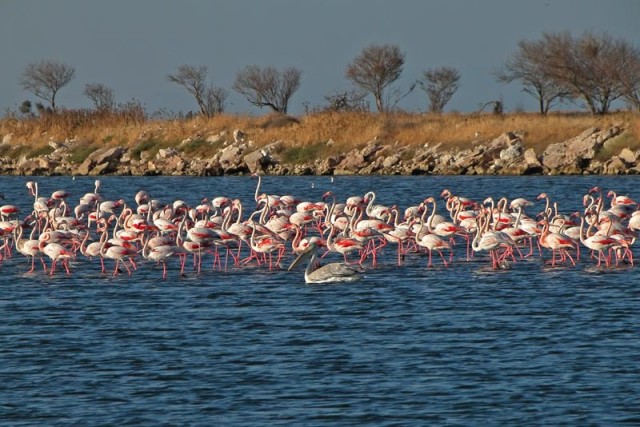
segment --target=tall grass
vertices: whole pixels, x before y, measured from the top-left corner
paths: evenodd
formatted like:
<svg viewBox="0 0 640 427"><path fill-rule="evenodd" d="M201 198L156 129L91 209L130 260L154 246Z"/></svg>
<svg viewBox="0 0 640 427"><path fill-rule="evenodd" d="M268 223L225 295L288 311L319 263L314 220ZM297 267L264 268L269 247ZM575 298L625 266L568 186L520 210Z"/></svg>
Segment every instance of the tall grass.
<svg viewBox="0 0 640 427"><path fill-rule="evenodd" d="M384 143L397 143L401 146L416 146L441 143L443 148L466 148L480 142L487 142L507 131L517 131L524 135L525 147L541 152L550 144L570 139L592 126L603 128L619 123L627 130L629 143L640 141L640 113L622 112L601 116L573 113L555 113L544 116L532 113L515 113L502 115L449 113L441 115L410 113L322 112L296 117L278 115L254 116L224 114L210 118L198 117L186 119L150 119L134 105L129 110L112 113L100 113L93 111L68 111L31 118L6 117L0 120L0 136L12 133L11 145L28 145L34 150L46 146L48 140L82 140L97 148L119 145L132 148L132 157L138 156L141 151L156 151L160 148L174 146L188 138L198 142L184 146L194 154L207 155L211 152L202 141L210 136L226 132L222 140L232 141L233 129L242 129L258 148L277 140L284 141L285 151L296 148L287 156L292 159L301 159L359 147L374 139ZM323 144L332 139L333 145ZM84 154L79 152L77 161Z"/></svg>

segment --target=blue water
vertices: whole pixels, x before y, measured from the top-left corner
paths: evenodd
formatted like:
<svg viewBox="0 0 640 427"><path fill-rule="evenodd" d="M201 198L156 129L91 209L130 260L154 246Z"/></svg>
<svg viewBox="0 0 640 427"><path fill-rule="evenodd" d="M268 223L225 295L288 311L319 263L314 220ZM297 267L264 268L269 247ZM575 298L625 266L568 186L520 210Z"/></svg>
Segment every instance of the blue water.
<svg viewBox="0 0 640 427"><path fill-rule="evenodd" d="M170 265L168 280L161 280L161 267L142 262L132 276L101 275L98 262L74 261L71 275L24 274L30 265L17 255L0 265L0 422L4 425L195 425L254 426L555 425L640 425L640 308L639 266L599 268L585 255L577 266L551 268L539 258L518 262L506 270L492 271L486 257L467 262L457 256L450 268L426 268L425 256L409 255L401 267L396 266L394 250L385 251L377 268L368 268L363 281L348 284L305 285L301 269L291 272L249 266L221 272L205 267L199 276L190 270L181 278L176 264ZM566 213L581 209L582 194L595 185L640 199L636 177L335 177L265 177L262 191L316 200L329 188L341 199L375 189L380 203L407 207L445 189L480 201L488 196L533 199L544 190ZM178 198L195 205L203 198L224 195L240 198L250 206L256 181L247 177L210 178L102 177L105 198L124 198L131 203L138 188L168 202ZM93 189L93 178L38 177L41 195L63 188L73 192L72 201ZM30 209L24 177L0 177L4 202Z"/></svg>

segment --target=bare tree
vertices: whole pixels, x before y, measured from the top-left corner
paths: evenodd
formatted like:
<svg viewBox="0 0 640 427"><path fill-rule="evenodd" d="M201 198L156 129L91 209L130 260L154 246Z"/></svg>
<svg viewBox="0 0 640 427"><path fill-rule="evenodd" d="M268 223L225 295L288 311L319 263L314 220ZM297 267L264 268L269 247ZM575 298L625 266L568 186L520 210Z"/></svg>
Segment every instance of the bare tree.
<svg viewBox="0 0 640 427"><path fill-rule="evenodd" d="M612 102L624 95L625 91L618 70L625 68L629 60L630 48L628 43L621 39L614 39L606 33L599 35L588 32L579 38L574 38L568 33L544 33L543 40L550 53L545 61L545 73L559 85L564 86L574 97L583 100L592 114L604 114L608 112Z"/></svg>
<svg viewBox="0 0 640 427"><path fill-rule="evenodd" d="M546 63L549 52L547 45L544 41L529 41L523 40L518 43L518 51L512 54L505 62L501 69L496 74L497 82L508 83L518 81L522 84L524 92L532 96L538 100L540 114L546 114L554 103L570 98L571 92L563 85L547 74L548 68Z"/></svg>
<svg viewBox="0 0 640 427"><path fill-rule="evenodd" d="M625 66L617 70L618 76L623 88L623 98L628 104L637 110L640 110L640 50L633 46L629 45L627 58Z"/></svg>
<svg viewBox="0 0 640 427"><path fill-rule="evenodd" d="M228 96L228 92L224 89L215 87L212 85L207 86L206 81L208 70L208 66L181 65L178 69L178 73L168 75L168 80L178 84L186 89L190 94L194 96L198 105L201 114L207 117L211 117L216 114L223 112L225 102Z"/></svg>
<svg viewBox="0 0 640 427"><path fill-rule="evenodd" d="M43 60L39 62L28 64L25 68L21 76L20 82L24 90L30 91L37 97L42 99L48 102L52 111L56 111L55 99L58 91L69 83L73 78L76 70L72 67L54 60Z"/></svg>
<svg viewBox="0 0 640 427"><path fill-rule="evenodd" d="M208 113L207 116L210 117L216 114L220 114L225 111L226 103L229 93L226 89L211 85L205 90L204 97L204 101L205 109Z"/></svg>
<svg viewBox="0 0 640 427"><path fill-rule="evenodd" d="M267 66L263 68L256 65L250 65L239 71L234 82L233 89L245 97L251 104L261 108L265 106L270 107L273 111L286 114L288 110L288 105L293 94L299 89L301 80L302 71L294 67L288 67L281 71L271 66Z"/></svg>
<svg viewBox="0 0 640 427"><path fill-rule="evenodd" d="M422 80L418 80L418 84L427 94L429 101L429 111L440 114L446 105L451 99L459 87L460 74L456 68L446 67L433 68L428 69L423 72Z"/></svg>
<svg viewBox="0 0 640 427"><path fill-rule="evenodd" d="M364 92L354 91L350 91L337 92L325 96L325 100L329 103L325 110L338 112L343 111L369 111L369 106L364 97L368 95Z"/></svg>
<svg viewBox="0 0 640 427"><path fill-rule="evenodd" d="M110 112L114 110L115 106L114 91L110 88L100 83L85 84L84 95L88 97L93 103L96 109L101 112Z"/></svg>
<svg viewBox="0 0 640 427"><path fill-rule="evenodd" d="M386 89L399 78L403 70L405 56L398 46L392 45L370 45L362 50L360 54L347 66L345 74L348 79L360 88L374 95L377 110L380 112L386 111L389 103L384 94ZM412 87L407 94L414 88Z"/></svg>

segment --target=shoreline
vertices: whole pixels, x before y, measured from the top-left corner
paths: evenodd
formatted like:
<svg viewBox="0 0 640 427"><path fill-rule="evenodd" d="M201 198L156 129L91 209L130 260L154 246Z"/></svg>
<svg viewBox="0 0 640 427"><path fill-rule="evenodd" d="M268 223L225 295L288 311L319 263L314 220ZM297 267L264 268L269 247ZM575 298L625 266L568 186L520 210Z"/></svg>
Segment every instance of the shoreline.
<svg viewBox="0 0 640 427"><path fill-rule="evenodd" d="M449 115L325 113L312 114L298 118L280 115L257 117L219 116L209 119L202 118L130 121L118 116L85 115L71 111L38 118L6 118L0 121L0 175L69 176L121 175L126 176L226 176L258 174L279 176L336 175L613 175L640 174L640 115L628 112L602 116L570 115L535 116L530 114L480 115Z"/></svg>

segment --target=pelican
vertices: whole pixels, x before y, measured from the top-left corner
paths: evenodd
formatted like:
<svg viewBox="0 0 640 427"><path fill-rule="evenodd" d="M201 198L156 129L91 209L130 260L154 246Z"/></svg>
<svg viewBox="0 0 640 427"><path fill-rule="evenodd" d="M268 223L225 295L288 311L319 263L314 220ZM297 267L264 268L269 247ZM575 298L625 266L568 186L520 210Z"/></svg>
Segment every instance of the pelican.
<svg viewBox="0 0 640 427"><path fill-rule="evenodd" d="M315 283L352 282L361 279L361 271L344 263L332 263L317 267L317 262L318 241L312 240L307 247L294 261L288 269L289 272L296 267L304 260L309 258L307 266L305 270L305 280L306 284Z"/></svg>

